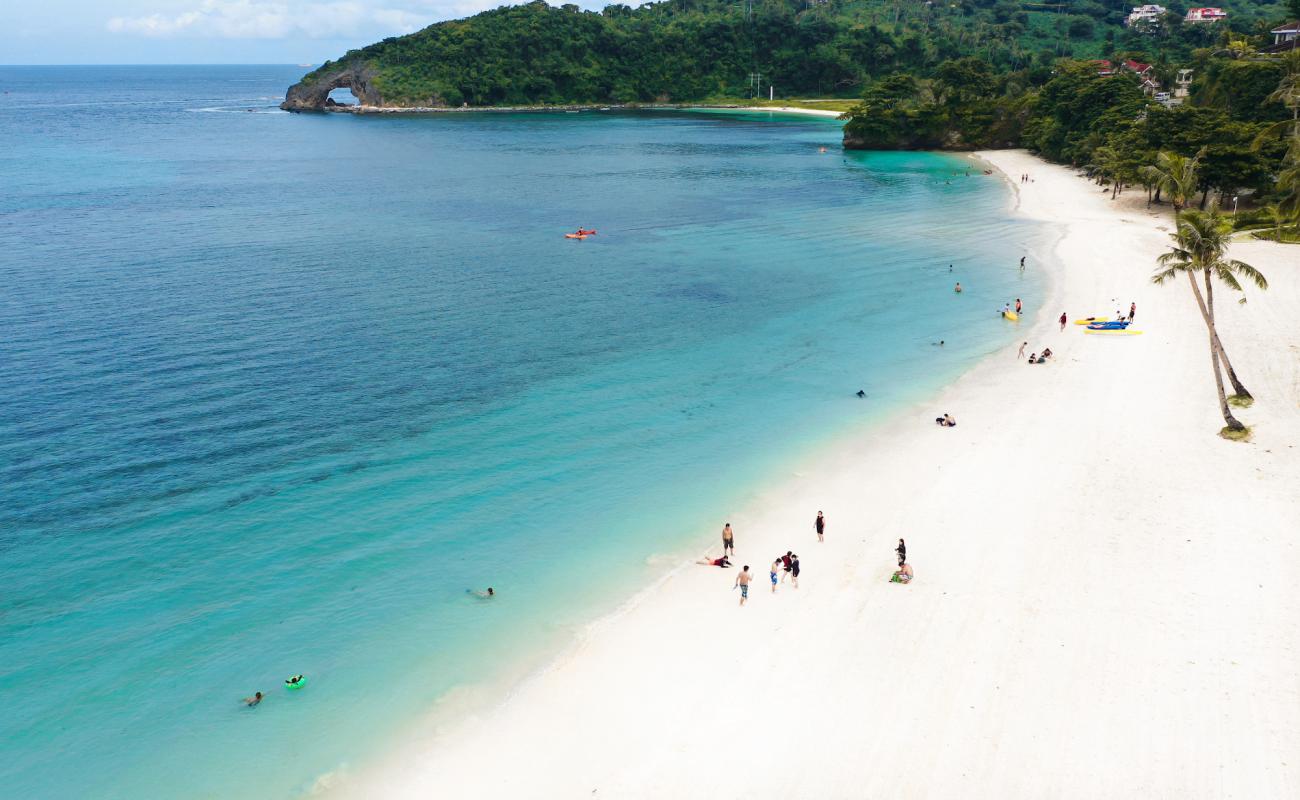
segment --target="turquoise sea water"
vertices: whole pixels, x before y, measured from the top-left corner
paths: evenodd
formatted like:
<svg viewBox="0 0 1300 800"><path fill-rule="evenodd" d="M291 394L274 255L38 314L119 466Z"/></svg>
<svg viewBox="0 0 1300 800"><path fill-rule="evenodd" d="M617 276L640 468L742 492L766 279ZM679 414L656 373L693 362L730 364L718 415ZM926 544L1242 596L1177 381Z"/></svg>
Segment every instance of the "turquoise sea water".
<svg viewBox="0 0 1300 800"><path fill-rule="evenodd" d="M665 558L712 543L723 516L817 447L935 389L1016 335L993 311L1020 296L1032 312L1040 288L1015 266L1043 234L1007 217L1008 189L955 156L910 153L842 154L834 120L714 113L611 113L386 117L281 114L273 107L302 70L290 67L0 68L0 439L0 793L18 798L291 797L309 791L317 777L362 762L448 691L533 659L661 569ZM489 604L473 601L464 590L493 584L502 594ZM301 671L311 684L291 695L278 684ZM561 238L580 224L601 232L585 242ZM237 702L259 688L271 696L255 710Z"/></svg>

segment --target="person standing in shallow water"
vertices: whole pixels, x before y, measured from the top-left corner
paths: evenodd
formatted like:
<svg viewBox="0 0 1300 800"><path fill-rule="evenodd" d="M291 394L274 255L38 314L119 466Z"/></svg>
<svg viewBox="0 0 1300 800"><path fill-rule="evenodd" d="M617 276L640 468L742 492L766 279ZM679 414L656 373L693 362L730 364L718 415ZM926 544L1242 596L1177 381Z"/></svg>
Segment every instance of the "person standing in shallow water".
<svg viewBox="0 0 1300 800"><path fill-rule="evenodd" d="M722 533L723 547L723 555L729 554L734 556L734 534L729 522L724 525Z"/></svg>
<svg viewBox="0 0 1300 800"><path fill-rule="evenodd" d="M815 519L814 525L819 543L824 541L825 521L823 512L819 510Z"/></svg>

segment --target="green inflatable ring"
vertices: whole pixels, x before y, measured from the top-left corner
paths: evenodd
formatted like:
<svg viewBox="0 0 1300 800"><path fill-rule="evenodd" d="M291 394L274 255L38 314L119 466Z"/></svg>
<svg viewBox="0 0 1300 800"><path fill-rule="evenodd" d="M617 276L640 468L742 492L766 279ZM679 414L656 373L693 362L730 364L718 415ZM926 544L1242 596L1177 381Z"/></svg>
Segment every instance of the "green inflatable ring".
<svg viewBox="0 0 1300 800"><path fill-rule="evenodd" d="M299 689L306 685L308 679L304 676L301 676L299 680L295 682L290 682L286 680L285 685L287 689L294 690Z"/></svg>

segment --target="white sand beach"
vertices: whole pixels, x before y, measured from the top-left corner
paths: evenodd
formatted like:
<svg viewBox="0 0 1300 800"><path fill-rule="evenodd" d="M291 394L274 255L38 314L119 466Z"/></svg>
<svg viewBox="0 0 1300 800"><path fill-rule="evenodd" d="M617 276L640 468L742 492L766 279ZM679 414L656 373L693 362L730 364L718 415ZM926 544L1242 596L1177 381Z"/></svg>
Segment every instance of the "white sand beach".
<svg viewBox="0 0 1300 800"><path fill-rule="evenodd" d="M1221 291L1222 339L1257 403L1238 412L1255 434L1248 444L1221 440L1205 331L1185 281L1158 288L1148 280L1173 224L1168 206L1148 211L1138 189L1118 201L1073 173L1016 150L978 154L1007 175L1031 174L1035 182L1016 186L1019 213L1060 225L1062 235L1048 263L1029 266L1051 273L1050 301L1020 324L1029 351L1051 346L1054 362L1030 367L1010 349L977 365L940 396L838 446L750 508L719 508L713 528L734 524L738 558L756 574L747 607L738 608L734 571L684 564L613 616L597 622L554 663L516 687L502 703L415 741L378 768L354 774L338 794L351 797L602 798L1300 798L1300 247L1243 242L1231 254L1262 269L1273 285L1241 306ZM1140 336L1089 336L1056 318L1109 314L1135 300ZM767 565L791 548L802 557L801 587L768 588ZM889 584L897 538L905 536L917 579L910 585ZM825 544L818 544L811 523L820 508L829 521ZM700 554L721 550L714 532L700 540ZM959 421L952 430L933 424L946 411Z"/></svg>

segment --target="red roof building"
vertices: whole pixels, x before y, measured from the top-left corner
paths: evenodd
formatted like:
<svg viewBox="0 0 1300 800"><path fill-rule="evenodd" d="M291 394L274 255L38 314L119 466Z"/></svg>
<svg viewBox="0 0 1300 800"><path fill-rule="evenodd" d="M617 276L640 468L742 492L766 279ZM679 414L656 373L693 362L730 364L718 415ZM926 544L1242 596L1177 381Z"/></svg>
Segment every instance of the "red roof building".
<svg viewBox="0 0 1300 800"><path fill-rule="evenodd" d="M1220 8L1212 7L1189 8L1185 17L1186 22L1215 22L1227 19L1227 13Z"/></svg>

